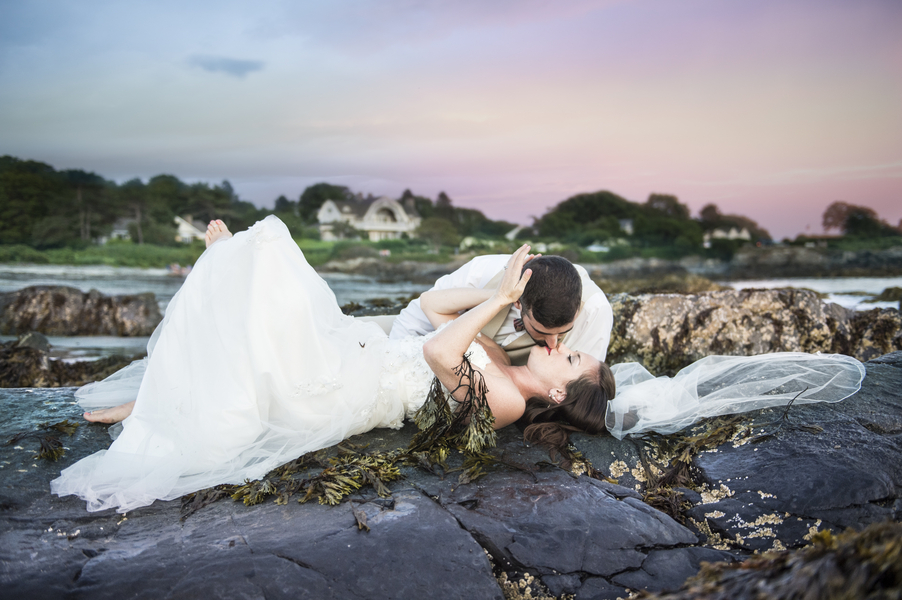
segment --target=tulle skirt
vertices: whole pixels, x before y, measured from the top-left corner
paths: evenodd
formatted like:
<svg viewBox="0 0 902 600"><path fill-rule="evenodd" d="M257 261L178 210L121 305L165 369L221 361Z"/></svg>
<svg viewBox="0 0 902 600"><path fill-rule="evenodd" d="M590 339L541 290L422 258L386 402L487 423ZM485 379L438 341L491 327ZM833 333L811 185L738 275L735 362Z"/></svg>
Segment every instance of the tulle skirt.
<svg viewBox="0 0 902 600"><path fill-rule="evenodd" d="M133 412L123 424L123 430L108 450L95 453L66 469L51 484L52 492L62 496L74 494L86 500L89 512L113 507L122 512L162 499L170 499L214 485L259 478L273 468L307 452L333 445L346 437L379 426L400 424L405 408L398 398L379 398L379 382L387 337L379 326L342 315L331 290L306 261L282 222L272 216L230 239L217 241L204 253L168 307L162 323L151 338L148 358L78 392L79 402L88 410L137 400Z"/></svg>

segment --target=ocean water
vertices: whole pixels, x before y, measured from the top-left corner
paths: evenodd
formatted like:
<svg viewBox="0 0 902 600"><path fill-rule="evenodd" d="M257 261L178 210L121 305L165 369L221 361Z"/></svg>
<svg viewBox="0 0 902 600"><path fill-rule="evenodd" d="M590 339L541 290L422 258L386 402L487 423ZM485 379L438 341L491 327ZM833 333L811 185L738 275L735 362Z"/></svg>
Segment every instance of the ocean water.
<svg viewBox="0 0 902 600"><path fill-rule="evenodd" d="M14 291L33 285L64 285L74 287L86 292L92 289L111 295L151 292L155 294L162 312L185 279L170 275L166 269L147 269L101 266L13 265L0 264L0 292ZM732 281L722 283L737 289L753 288L766 289L789 287L810 289L827 295L824 301L833 302L854 310L867 310L877 307L898 307L896 302L865 303L888 287L902 287L902 277L885 277L880 278L804 278ZM367 275L321 274L336 295L339 305L379 298L397 299L424 291L426 286L409 282L381 282ZM116 354L132 355L145 351L148 338L93 337L49 337L52 348L51 357L63 360L89 360ZM14 336L0 336L0 341L7 341Z"/></svg>
<svg viewBox="0 0 902 600"><path fill-rule="evenodd" d="M0 293L14 291L34 285L59 285L73 287L85 292L95 289L107 295L137 294L147 292L154 293L162 312L184 281L184 277L170 275L167 269L147 269L103 266L27 265L0 264ZM368 276L336 273L321 274L335 294L340 306L350 302L363 302L367 299L408 297L412 294L424 291L423 285L406 282L385 283Z"/></svg>

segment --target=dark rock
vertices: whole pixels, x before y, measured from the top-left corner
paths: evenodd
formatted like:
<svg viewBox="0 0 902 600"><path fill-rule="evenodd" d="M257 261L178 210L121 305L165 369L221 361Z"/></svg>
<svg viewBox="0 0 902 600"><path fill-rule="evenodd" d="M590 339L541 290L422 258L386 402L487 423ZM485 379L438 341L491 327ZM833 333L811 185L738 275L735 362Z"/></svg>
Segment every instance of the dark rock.
<svg viewBox="0 0 902 600"><path fill-rule="evenodd" d="M153 293L116 296L106 296L95 290L85 293L75 288L60 286L33 286L14 292L0 294L0 334L11 335L35 331L48 335L69 335L149 336L162 318Z"/></svg>
<svg viewBox="0 0 902 600"><path fill-rule="evenodd" d="M643 497L633 489L603 480L594 479L588 478L587 482L597 487L598 487L619 500L629 497L639 500Z"/></svg>
<svg viewBox="0 0 902 600"><path fill-rule="evenodd" d="M650 552L640 568L634 571L630 571L616 575L611 579L615 584L634 590L642 590L657 591L678 589L688 577L694 576L698 571L702 562L734 562L735 558L729 553L708 548L690 547L664 550L654 550Z"/></svg>
<svg viewBox="0 0 902 600"><path fill-rule="evenodd" d="M480 543L503 569L530 569L542 574L586 573L605 577L641 565L646 555L639 548L697 543L696 536L662 513L631 497L619 500L581 478L575 479L564 471L530 475L518 473L499 473L489 479L455 489L449 496L441 499L443 505Z"/></svg>
<svg viewBox="0 0 902 600"><path fill-rule="evenodd" d="M80 386L95 381L101 380L141 357L140 355L131 357L117 356L107 357L93 361L80 361L72 363L50 359L46 351L33 347L47 341L42 335L33 333L22 336L17 340L0 344L0 387L7 388L27 387L31 388ZM26 345L21 342L23 338L30 340Z"/></svg>
<svg viewBox="0 0 902 600"><path fill-rule="evenodd" d="M608 352L608 363L639 362L655 374L671 374L699 359L713 354L748 355L787 351L842 353L865 361L902 348L902 317L897 309L875 309L865 312L854 312L835 305L824 305L813 291L787 289L783 290L732 290L689 295L666 294L633 296L620 294L611 297L615 325Z"/></svg>
<svg viewBox="0 0 902 600"><path fill-rule="evenodd" d="M798 277L838 277L891 276L899 274L902 263L902 246L881 250L842 251L838 249L775 246L762 248L750 247L740 249L734 256L727 270L727 276L738 279L753 278Z"/></svg>
<svg viewBox="0 0 902 600"><path fill-rule="evenodd" d="M713 531L735 546L753 550L779 549L804 545L817 530L828 528L837 531L849 527L858 527L896 517L894 503L902 489L902 400L902 351L867 364L867 375L860 391L854 396L837 404L814 404L791 408L788 424L761 443L727 444L712 452L701 453L694 461L700 478L712 489L719 490L724 497L694 507L687 512L696 521L707 522ZM759 414L752 423L755 432L770 428L759 423L779 417L779 409Z"/></svg>
<svg viewBox="0 0 902 600"><path fill-rule="evenodd" d="M704 539L643 502L649 481L659 475L665 448L656 438L618 441L606 436L573 436L576 447L605 475L617 469L619 484L572 474L550 464L546 451L525 444L514 427L502 430L486 475L471 484L459 484L460 457L453 458L445 475L405 465L405 479L391 484L392 499L380 500L366 487L338 507L268 501L250 508L226 498L198 510L183 520L179 501L156 503L123 516L111 512L87 513L81 499L49 496L48 483L64 467L110 444L105 425L83 424L70 436L59 434L67 453L56 463L35 459L38 443L30 439L0 448L0 595L11 597L194 597L199 596L348 598L503 597L499 580L524 579L555 594L575 594L575 598L617 598L639 589L674 589L703 562L747 557L751 551L803 545L832 531L900 517L902 506L902 351L867 363L867 377L860 393L838 404L791 407L784 423L777 408L750 415L734 441L694 457L691 483L680 491L691 506L678 516L704 535ZM45 423L80 417L71 389L45 390L0 390L0 442ZM406 447L414 431L409 424L399 431L376 429L349 442L374 451ZM363 511L371 531L358 530L353 510ZM755 444L747 440L764 428L773 436Z"/></svg>
<svg viewBox="0 0 902 600"><path fill-rule="evenodd" d="M619 586L612 585L605 580L600 578L588 578L575 596L575 600L618 600L626 598L630 595L629 591Z"/></svg>
<svg viewBox="0 0 902 600"><path fill-rule="evenodd" d="M573 594L577 592L582 585L581 579L578 575L573 574L569 575L546 575L542 577L542 582L555 597L561 596L563 594Z"/></svg>

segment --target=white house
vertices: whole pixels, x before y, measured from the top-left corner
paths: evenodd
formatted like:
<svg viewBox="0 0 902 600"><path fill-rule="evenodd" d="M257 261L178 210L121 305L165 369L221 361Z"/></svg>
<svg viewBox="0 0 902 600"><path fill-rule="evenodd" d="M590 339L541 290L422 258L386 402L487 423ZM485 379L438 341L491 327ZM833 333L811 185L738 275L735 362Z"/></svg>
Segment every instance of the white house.
<svg viewBox="0 0 902 600"><path fill-rule="evenodd" d="M184 217L174 216L174 221L177 227L177 233L174 239L179 242L188 243L195 239L204 240L206 227L204 223L200 221L191 219L189 214Z"/></svg>
<svg viewBox="0 0 902 600"><path fill-rule="evenodd" d="M99 238L98 242L102 245L111 240L123 240L127 241L131 239L129 228L131 224L137 222L132 218L119 218L113 223L110 235Z"/></svg>
<svg viewBox="0 0 902 600"><path fill-rule="evenodd" d="M422 220L415 208L412 199L401 203L386 196L373 199L361 199L354 201L344 201L326 200L318 211L317 218L322 239L328 241L334 240L338 237L333 231L335 223L344 222L366 234L371 241L402 238L402 234L412 234Z"/></svg>
<svg viewBox="0 0 902 600"><path fill-rule="evenodd" d="M751 241L751 235L748 229L744 227L741 229L732 226L729 230L718 228L704 234L703 239L703 246L706 248L711 248L711 239L741 240Z"/></svg>

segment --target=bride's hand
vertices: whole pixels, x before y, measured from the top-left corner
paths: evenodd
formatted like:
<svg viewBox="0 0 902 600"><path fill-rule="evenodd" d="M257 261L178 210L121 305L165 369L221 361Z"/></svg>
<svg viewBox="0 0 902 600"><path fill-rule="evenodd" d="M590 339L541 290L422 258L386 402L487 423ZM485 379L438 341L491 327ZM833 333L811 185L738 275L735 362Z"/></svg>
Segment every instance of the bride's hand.
<svg viewBox="0 0 902 600"><path fill-rule="evenodd" d="M541 255L533 255L529 254L530 246L525 244L513 253L505 267L505 272L501 282L495 293L496 296L507 304L513 303L519 299L523 292L532 274L531 269L523 269L524 265L530 260Z"/></svg>

